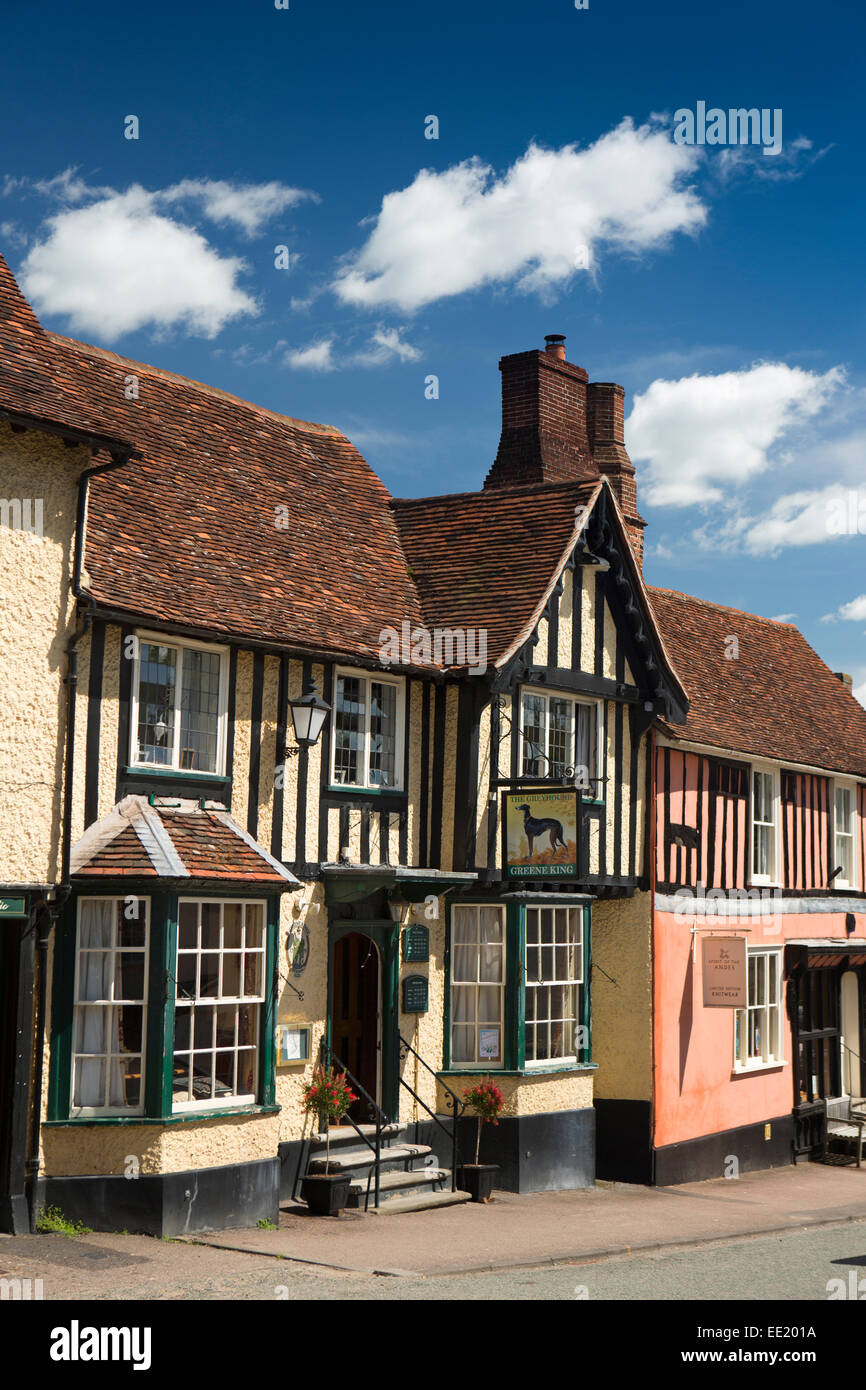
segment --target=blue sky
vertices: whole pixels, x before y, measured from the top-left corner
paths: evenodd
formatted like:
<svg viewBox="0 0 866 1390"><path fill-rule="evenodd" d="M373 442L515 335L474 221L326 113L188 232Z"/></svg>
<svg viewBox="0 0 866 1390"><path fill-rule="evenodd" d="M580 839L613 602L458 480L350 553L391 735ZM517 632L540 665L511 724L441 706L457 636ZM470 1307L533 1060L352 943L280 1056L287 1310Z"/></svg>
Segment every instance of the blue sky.
<svg viewBox="0 0 866 1390"><path fill-rule="evenodd" d="M821 5L760 0L706 7L595 0L579 12L571 0L418 6L291 0L287 11L266 0L195 5L0 4L8 62L0 95L0 246L47 326L224 388L286 414L338 424L353 438L396 496L479 488L495 454L499 430L499 356L542 344L545 332L566 333L568 356L597 379L621 381L628 393L627 445L638 468L640 504L648 523L647 580L769 616L790 615L833 668L849 670L866 702L866 366L864 362L862 57L866 16L858 0L827 0ZM782 152L767 157L759 146L683 146L672 141L675 111L707 107L782 110ZM139 139L124 139L126 116L139 117ZM424 398L427 375L439 377L439 399ZM289 269L275 268L275 246L287 246ZM425 139L425 117L438 117L438 139Z"/></svg>

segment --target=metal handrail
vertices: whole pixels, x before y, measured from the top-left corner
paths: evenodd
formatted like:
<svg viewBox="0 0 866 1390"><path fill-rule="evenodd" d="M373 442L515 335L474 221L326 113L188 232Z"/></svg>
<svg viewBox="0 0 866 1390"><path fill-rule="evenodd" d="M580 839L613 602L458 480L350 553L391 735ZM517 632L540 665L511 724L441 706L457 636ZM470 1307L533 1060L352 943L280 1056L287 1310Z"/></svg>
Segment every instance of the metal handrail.
<svg viewBox="0 0 866 1390"><path fill-rule="evenodd" d="M373 1150L375 1158L373 1174L375 1179L374 1206L377 1210L380 1205L380 1187L381 1145L383 1122L387 1123L386 1117L378 1105L338 1056L323 1037L320 1046L320 1054L323 1066L327 1058L328 1065L333 1064L339 1068L367 1101L375 1113L376 1126L375 1145L367 1138L351 1116L347 1114L346 1118L364 1143ZM368 1174L367 1189L365 1200L365 1213L369 1208L370 1184L370 1174Z"/></svg>
<svg viewBox="0 0 866 1390"><path fill-rule="evenodd" d="M404 1086L451 1141L452 1147L451 1180L451 1191L457 1191L457 1173L459 1149L457 1136L459 1119L466 1109L466 1105L437 1074L417 1051L402 1035L398 1034L402 1048L413 1055L434 1078L451 1099L453 1113L452 1130L450 1136L446 1127L420 1096L400 1074L400 1084Z"/></svg>

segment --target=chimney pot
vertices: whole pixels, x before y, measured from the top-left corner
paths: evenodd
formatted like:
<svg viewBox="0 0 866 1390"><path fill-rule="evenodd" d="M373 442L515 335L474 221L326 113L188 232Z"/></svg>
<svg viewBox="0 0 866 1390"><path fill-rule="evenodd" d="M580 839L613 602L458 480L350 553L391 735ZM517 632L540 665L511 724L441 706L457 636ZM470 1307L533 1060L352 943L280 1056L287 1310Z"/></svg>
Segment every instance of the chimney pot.
<svg viewBox="0 0 866 1390"><path fill-rule="evenodd" d="M842 672L835 672L834 674L839 681L850 691L853 691L853 680L852 675Z"/></svg>
<svg viewBox="0 0 866 1390"><path fill-rule="evenodd" d="M557 334L549 334L545 336L545 351L555 356L561 360L566 360L565 340L565 335Z"/></svg>

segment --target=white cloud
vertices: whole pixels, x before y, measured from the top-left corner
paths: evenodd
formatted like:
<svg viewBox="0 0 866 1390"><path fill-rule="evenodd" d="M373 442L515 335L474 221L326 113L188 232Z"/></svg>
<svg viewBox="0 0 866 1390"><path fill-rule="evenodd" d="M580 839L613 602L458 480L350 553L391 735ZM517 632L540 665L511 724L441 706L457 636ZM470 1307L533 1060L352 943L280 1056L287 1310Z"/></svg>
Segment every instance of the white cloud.
<svg viewBox="0 0 866 1390"><path fill-rule="evenodd" d="M201 336L214 337L230 319L259 312L255 301L236 283L245 264L238 258L219 255L199 232L157 212L155 195L135 184L125 193L112 193L87 206L68 208L47 219L47 235L30 250L22 265L21 286L40 315L67 315L73 329L108 341L151 324L163 329L180 325Z"/></svg>
<svg viewBox="0 0 866 1390"><path fill-rule="evenodd" d="M840 621L861 621L866 620L866 594L862 594L843 604L833 613L825 615L821 620L825 622Z"/></svg>
<svg viewBox="0 0 866 1390"><path fill-rule="evenodd" d="M295 369L318 371L329 371L334 369L336 364L333 358L333 338L326 338L301 349L294 349L287 352L284 358L285 363Z"/></svg>
<svg viewBox="0 0 866 1390"><path fill-rule="evenodd" d="M793 623L797 616L797 614L792 612L793 613L786 613L775 615L770 619L773 621L788 624Z"/></svg>
<svg viewBox="0 0 866 1390"><path fill-rule="evenodd" d="M655 380L646 391L636 396L627 424L627 442L632 459L646 465L641 478L642 495L650 504L682 507L730 500L730 493L769 467L769 452L789 431L820 411L845 377L838 367L821 375L781 363L758 363L747 369L714 375L694 375L676 380Z"/></svg>
<svg viewBox="0 0 866 1390"><path fill-rule="evenodd" d="M257 233L263 224L288 208L304 200L318 201L317 195L273 181L256 185L236 185L222 180L188 179L164 189L159 196L166 203L200 201L205 215L218 224L233 222L249 235Z"/></svg>
<svg viewBox="0 0 866 1390"><path fill-rule="evenodd" d="M866 708L866 680L863 683L853 688L853 696Z"/></svg>
<svg viewBox="0 0 866 1390"><path fill-rule="evenodd" d="M439 172L425 168L407 188L386 195L364 247L344 263L333 284L342 301L359 305L394 304L408 310L488 284L513 284L523 291L548 291L567 282L579 269L594 265L600 248L638 252L664 245L675 232L695 232L706 222L706 210L687 182L701 157L696 148L673 144L669 131L657 118L637 128L629 118L583 151L571 144L555 151L534 145L501 176L477 157Z"/></svg>
<svg viewBox="0 0 866 1390"><path fill-rule="evenodd" d="M413 362L419 360L422 354L419 350L402 339L400 329L390 329L378 328L373 333L369 341L369 346L355 354L354 361L360 365L381 365L395 358L402 362Z"/></svg>

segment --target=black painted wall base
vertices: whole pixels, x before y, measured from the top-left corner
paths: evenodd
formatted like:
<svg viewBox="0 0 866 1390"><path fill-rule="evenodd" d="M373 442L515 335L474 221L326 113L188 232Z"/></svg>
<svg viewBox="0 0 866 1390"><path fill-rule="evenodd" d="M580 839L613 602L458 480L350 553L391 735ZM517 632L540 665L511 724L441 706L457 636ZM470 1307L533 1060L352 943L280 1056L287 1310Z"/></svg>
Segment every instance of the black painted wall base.
<svg viewBox="0 0 866 1390"><path fill-rule="evenodd" d="M43 1207L57 1207L66 1219L84 1224L98 1231L125 1231L161 1236L173 1236L211 1230L254 1226L262 1218L278 1223L280 1162L275 1158L224 1167L127 1178L121 1176L43 1177L37 1181L34 1222Z"/></svg>
<svg viewBox="0 0 866 1390"><path fill-rule="evenodd" d="M730 1175L733 1167L730 1161L734 1157L737 1162L736 1172L741 1173L787 1165L793 1162L794 1127L792 1114L787 1114L757 1123L654 1149L654 1181L656 1185L665 1186ZM771 1134L769 1139L765 1139L765 1124L770 1124Z"/></svg>
<svg viewBox="0 0 866 1390"><path fill-rule="evenodd" d="M500 1164L500 1171L494 1185L505 1191L530 1192L592 1187L595 1180L595 1112L591 1106L581 1110L557 1112L500 1119L498 1126L486 1125L482 1127L480 1162ZM464 1117L458 1123L458 1140L463 1162L474 1162L477 1128L475 1119ZM433 1141L436 1155L450 1166L450 1153L446 1154L447 1140L439 1130L439 1142Z"/></svg>
<svg viewBox="0 0 866 1390"><path fill-rule="evenodd" d="M607 1100L596 1098L595 1103L597 1134L596 1142L597 1162L596 1175L598 1179L648 1185L652 1183L652 1110L650 1101L626 1100Z"/></svg>

